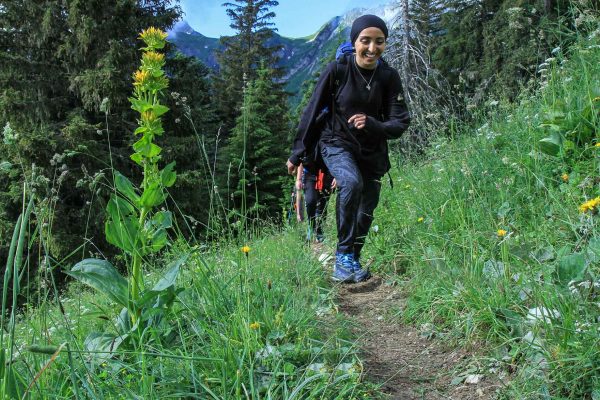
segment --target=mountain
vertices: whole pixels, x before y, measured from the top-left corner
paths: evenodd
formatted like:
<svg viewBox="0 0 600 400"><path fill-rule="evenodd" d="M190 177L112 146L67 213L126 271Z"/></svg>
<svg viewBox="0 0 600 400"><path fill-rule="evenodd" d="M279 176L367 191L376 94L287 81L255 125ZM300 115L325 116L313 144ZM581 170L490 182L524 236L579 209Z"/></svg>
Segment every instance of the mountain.
<svg viewBox="0 0 600 400"><path fill-rule="evenodd" d="M334 17L323 25L315 34L304 38L288 38L275 33L269 44L282 46L280 57L280 64L286 71L284 78L286 82L286 90L292 94L292 103L296 103L301 95L300 91L303 83L319 70L323 57L331 54L340 43L348 40L349 32L352 23L355 18L364 14L373 14L381 16L391 27L398 13L397 6L389 3L372 8L356 8L341 16ZM198 58L211 69L217 70L219 65L214 54L221 50L219 39L207 37L191 28L187 22L179 21L169 33L169 39L184 54Z"/></svg>

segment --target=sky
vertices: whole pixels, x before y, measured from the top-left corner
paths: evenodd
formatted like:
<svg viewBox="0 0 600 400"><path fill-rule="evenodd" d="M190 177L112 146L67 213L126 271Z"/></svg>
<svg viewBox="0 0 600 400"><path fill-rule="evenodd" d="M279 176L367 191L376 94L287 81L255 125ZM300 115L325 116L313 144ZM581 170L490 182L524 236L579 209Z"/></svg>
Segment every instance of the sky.
<svg viewBox="0 0 600 400"><path fill-rule="evenodd" d="M321 26L333 17L338 16L355 7L369 7L379 3L372 0L279 0L279 5L272 10L277 14L273 21L280 35L295 38L304 37L316 33ZM194 30L208 37L218 37L224 35L230 35L234 32L229 28L230 20L225 11L225 7L221 6L228 0L181 0L181 5L185 14L183 17Z"/></svg>

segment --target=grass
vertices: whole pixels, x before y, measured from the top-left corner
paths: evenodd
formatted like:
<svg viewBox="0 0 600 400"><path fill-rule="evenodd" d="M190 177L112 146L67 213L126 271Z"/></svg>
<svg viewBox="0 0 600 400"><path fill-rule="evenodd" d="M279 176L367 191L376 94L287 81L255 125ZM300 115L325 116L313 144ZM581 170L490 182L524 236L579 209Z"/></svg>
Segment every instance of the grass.
<svg viewBox="0 0 600 400"><path fill-rule="evenodd" d="M491 101L479 112L478 125L459 128L451 138L437 138L419 159L399 160L392 173L395 188L385 186L364 257L375 259L372 267L401 281L410 296L400 319L417 324L428 323L434 335L458 346L477 347L489 355L474 373L495 374L506 384L497 396L508 399L600 399L600 242L597 205L582 213L580 205L598 196L600 102L600 44L598 31L569 50L559 51L543 66L549 71L514 104ZM159 282L170 262L190 253L176 280L140 318L153 323L123 330L122 306L76 282L59 294L53 278L61 265L50 259L39 276L40 297L29 296L20 316L12 306L9 318L3 318L2 352L0 398L83 398L330 399L377 398L376 388L361 381L362 366L352 337L335 315L332 290L322 269L301 244L297 230L285 228L268 232L242 243L227 241L202 249L175 238L160 257L149 257L143 268L147 284ZM22 274L20 257L3 281L3 296L6 300L10 278ZM30 248L17 228L12 245L18 256ZM556 157L541 152L540 139L549 138ZM14 295L19 295L20 286L11 281ZM36 230L28 238L33 244Z"/></svg>
<svg viewBox="0 0 600 400"><path fill-rule="evenodd" d="M404 160L394 173L395 188L384 190L376 218L377 232L372 232L368 251L381 271L405 273L399 279L406 280L410 297L403 318L414 323L433 323L439 335L466 346L485 345L492 357L479 373L494 373L506 377L506 386L500 395L505 398L552 399L598 398L600 394L600 267L597 213L578 209L582 203L599 195L597 179L600 162L600 105L600 47L594 35L564 53L558 51L547 63L550 69L540 91L525 90L517 104L493 103L480 112L479 127L464 127L453 139L438 138L418 160ZM547 126L551 122L564 139L559 153L554 157L540 152L540 139L548 136ZM595 133L584 138L578 136L588 125Z"/></svg>
<svg viewBox="0 0 600 400"><path fill-rule="evenodd" d="M17 355L13 365L25 382L36 382L28 391L31 398L166 398L208 398L341 399L358 398L363 395L375 396L371 386L359 383L361 365L348 332L331 317L322 317L333 313L332 291L325 282L320 265L311 258L299 243L298 234L291 230L252 242L247 256L236 246L223 246L210 253L197 253L180 273L177 287L178 299L163 323L145 331L143 345L127 340L114 351L94 354L90 334L94 332L118 332L114 323L122 307L78 284L74 284L57 299L51 299L25 314L17 325L14 345ZM174 255L188 250L185 242L178 242L171 250ZM150 282L157 280L162 268L158 266L145 277ZM70 352L65 347L49 361L49 356L63 343L69 344Z"/></svg>

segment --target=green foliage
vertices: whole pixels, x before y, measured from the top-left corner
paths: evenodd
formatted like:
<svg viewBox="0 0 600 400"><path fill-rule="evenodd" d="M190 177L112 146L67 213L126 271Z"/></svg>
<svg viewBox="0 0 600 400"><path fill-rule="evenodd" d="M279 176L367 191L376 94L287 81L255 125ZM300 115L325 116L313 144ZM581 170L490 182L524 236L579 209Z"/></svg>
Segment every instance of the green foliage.
<svg viewBox="0 0 600 400"><path fill-rule="evenodd" d="M121 250L131 259L131 275L128 283L111 264L105 261L89 259L79 263L69 271L69 275L109 295L112 299L128 309L133 323L136 324L139 316L144 312L139 303L140 292L143 288L142 257L159 251L168 244L167 231L172 225L171 213L167 211L154 212L154 208L162 204L166 198L164 189L173 186L176 180L173 162L160 171L158 165L162 148L154 144L154 138L163 134L162 117L169 109L160 103L160 97L169 84L162 67L165 65L164 54L156 52L165 46L167 34L151 26L142 32L140 38L146 43L139 70L134 73L134 97L130 98L132 108L140 114L139 126L133 133L142 137L133 146L134 152L130 158L143 168L143 178L141 196L130 181L118 171L114 171L116 192L112 194L107 206L107 219L105 225L106 240ZM102 348L107 345L107 336L99 333L89 342Z"/></svg>
<svg viewBox="0 0 600 400"><path fill-rule="evenodd" d="M334 313L334 291L326 288L321 267L298 243L298 231L277 231L249 244L248 253L242 253L237 245L220 244L218 251L201 254L180 241L166 258L176 260L164 268L149 271L148 280L155 283L140 299L148 304L138 323L144 327L138 331L131 322L127 309L107 297L88 292L76 283L59 297L64 316L55 300L41 305L38 311L32 310L26 317L27 323L17 325L17 346L27 343L14 372L21 374L29 367L41 370L49 355L57 351L53 344L86 337L72 352L72 363L66 352L60 352L41 380L31 388L31 396L54 396L75 397L76 390L82 398L93 394L99 398L116 398L120 396L222 398L243 399L246 391L254 398L302 399L307 398L348 399L379 398L372 385L361 381L362 367L346 327L335 319L325 316ZM144 336L147 346L135 345L140 331ZM179 255L194 253L182 259Z"/></svg>
<svg viewBox="0 0 600 400"><path fill-rule="evenodd" d="M30 180L39 198L45 200L43 218L45 223L44 234L50 254L61 260L84 241L85 257L98 249L108 256L113 251L103 237L105 209L112 190L110 166L116 168L136 183L141 181L141 175L128 157L132 125L128 122L135 118L127 99L131 91L131 75L135 70L137 61L136 38L142 28L151 25L166 29L179 14L179 7L173 7L169 1L122 2L109 5L96 1L63 3L48 0L41 3L14 1L3 3L4 11L0 16L2 49L0 56L3 90L0 94L0 129L9 122L15 138L10 143L0 142L0 242L0 260L6 259L12 224L20 212L23 181ZM171 134L168 147L162 137L151 146L142 141L138 146L148 153L167 146L162 155L167 163L177 160L180 177L171 193L181 208L201 221L208 202L206 176L200 168L199 134L208 137L207 146L211 149L218 127L211 110L206 68L194 60L174 55L167 58L165 66L171 79L171 87L183 101L169 98L166 106L178 110L165 116L163 128ZM195 120L202 128L195 133L186 115Z"/></svg>
<svg viewBox="0 0 600 400"><path fill-rule="evenodd" d="M281 48L280 44L274 46L270 44L274 31L272 20L276 14L271 10L280 3L276 0L235 0L222 4L227 8L226 12L231 19L231 28L235 30L236 35L220 37L221 45L225 48L217 56L220 67L220 72L215 82L215 92L219 113L227 128L231 127L239 115L239 111L243 101L243 90L246 82L250 82L258 77L258 71L262 65L269 68L272 79L276 80L282 77L283 73L276 65L279 57L277 53Z"/></svg>
<svg viewBox="0 0 600 400"><path fill-rule="evenodd" d="M287 108L284 100L272 80L270 69L263 68L258 71L258 76L256 80L249 82L244 93L244 101L241 115L237 119L227 150L233 168L232 181L235 186L233 194L235 208L243 215L249 216L258 220L268 217L276 217L281 210L280 206L282 177L281 170L282 161L286 156L286 149L281 145L287 141L288 133Z"/></svg>
<svg viewBox="0 0 600 400"><path fill-rule="evenodd" d="M450 82L456 90L457 95L472 97L471 101L477 105L489 94L514 100L526 82L536 78L538 65L546 58L552 49L558 46L568 46L568 37L555 34L570 24L578 17L574 9L565 1L520 0L488 1L479 2L448 0L430 7L417 7L416 19L422 30L431 32L431 46L432 62Z"/></svg>
<svg viewBox="0 0 600 400"><path fill-rule="evenodd" d="M481 110L476 126L464 125L455 140L438 139L420 160L407 160L395 173L397 183L393 189L384 188L375 221L378 230L371 232L365 256L374 258L377 269L404 273L401 280L411 295L402 316L413 322L433 324L435 334L454 343L487 344L489 361L477 369L476 373L488 374L491 368L507 382L500 398L591 398L598 389L600 352L597 345L600 313L597 306L600 271L598 261L598 188L596 183L600 157L596 147L597 131L578 143L572 130L580 131L585 121L597 121L597 116L582 118L583 110L594 109L594 87L600 78L598 38L593 34L590 40L579 38L576 44L553 62L555 66L537 91L522 93L517 104L501 103L491 110ZM544 154L539 141L554 130L565 137L562 143L547 140L544 146L557 145L557 157ZM567 140L574 142L568 149Z"/></svg>

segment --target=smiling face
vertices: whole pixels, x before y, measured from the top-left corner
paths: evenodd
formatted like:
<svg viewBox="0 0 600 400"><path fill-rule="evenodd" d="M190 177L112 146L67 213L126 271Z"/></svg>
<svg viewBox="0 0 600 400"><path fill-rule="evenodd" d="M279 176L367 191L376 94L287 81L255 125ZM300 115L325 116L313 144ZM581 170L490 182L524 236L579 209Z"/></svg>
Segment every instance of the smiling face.
<svg viewBox="0 0 600 400"><path fill-rule="evenodd" d="M381 56L385 49L386 45L385 36L381 29L373 27L369 27L361 31L354 45L356 52L356 61L359 66L366 69L376 69L377 61Z"/></svg>

